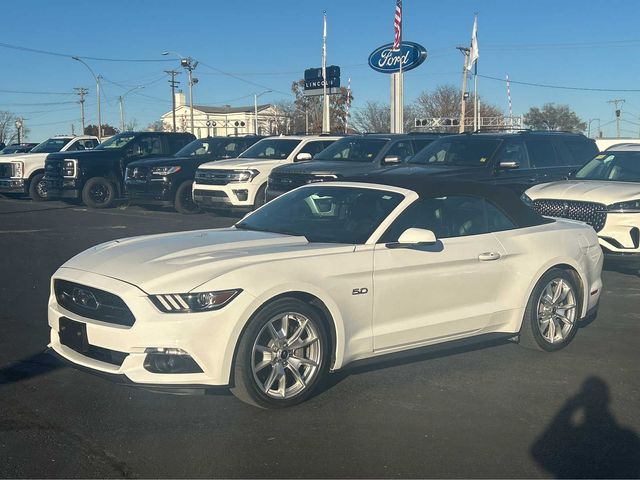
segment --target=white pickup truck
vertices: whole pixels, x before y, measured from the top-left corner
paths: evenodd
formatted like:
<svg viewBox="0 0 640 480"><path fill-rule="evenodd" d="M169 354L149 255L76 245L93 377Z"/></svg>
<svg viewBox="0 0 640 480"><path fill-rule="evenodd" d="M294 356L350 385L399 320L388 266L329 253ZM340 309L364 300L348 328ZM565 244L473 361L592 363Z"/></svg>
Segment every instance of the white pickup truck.
<svg viewBox="0 0 640 480"><path fill-rule="evenodd" d="M52 137L36 146L29 153L6 156L7 158L0 157L0 193L10 193L27 194L35 201L41 201L46 199L46 185L43 180L46 156L50 153L69 151L87 150L95 148L99 143L96 136L84 136L61 135Z"/></svg>

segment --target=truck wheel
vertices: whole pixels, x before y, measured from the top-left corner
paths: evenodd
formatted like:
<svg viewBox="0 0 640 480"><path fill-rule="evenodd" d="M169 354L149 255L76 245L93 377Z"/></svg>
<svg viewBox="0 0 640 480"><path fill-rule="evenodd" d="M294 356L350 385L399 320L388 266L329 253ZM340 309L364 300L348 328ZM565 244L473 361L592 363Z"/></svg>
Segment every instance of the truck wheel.
<svg viewBox="0 0 640 480"><path fill-rule="evenodd" d="M44 180L44 174L40 173L33 176L30 182L29 187L29 195L32 200L37 202L47 200L47 186Z"/></svg>
<svg viewBox="0 0 640 480"><path fill-rule="evenodd" d="M85 205L89 207L98 209L103 208L108 208L112 206L116 197L116 186L106 178L102 177L93 177L86 182L82 192L82 199Z"/></svg>
<svg viewBox="0 0 640 480"><path fill-rule="evenodd" d="M192 187L193 181L184 181L178 188L176 192L174 203L175 210L180 213L186 215L200 213L200 207L194 202L192 194Z"/></svg>

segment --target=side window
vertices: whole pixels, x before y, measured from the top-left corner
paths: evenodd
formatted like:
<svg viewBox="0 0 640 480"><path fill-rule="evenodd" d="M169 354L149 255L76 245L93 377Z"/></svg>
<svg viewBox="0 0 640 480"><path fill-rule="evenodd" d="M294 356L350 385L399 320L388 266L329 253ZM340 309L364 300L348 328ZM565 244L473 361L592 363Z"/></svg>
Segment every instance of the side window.
<svg viewBox="0 0 640 480"><path fill-rule="evenodd" d="M402 141L399 141L393 144L389 150L385 153L385 157L388 156L399 156L401 163L408 156L412 155L413 153L412 145L410 140L406 140Z"/></svg>
<svg viewBox="0 0 640 480"><path fill-rule="evenodd" d="M523 142L519 141L516 142L510 141L504 144L497 156L497 159L495 165L497 166L502 162L515 162L522 168L530 168L529 159L525 148Z"/></svg>
<svg viewBox="0 0 640 480"><path fill-rule="evenodd" d="M152 155L158 155L163 153L162 140L160 136L154 135L150 135L144 137L140 139L135 143L133 148L134 154L139 157L144 157Z"/></svg>
<svg viewBox="0 0 640 480"><path fill-rule="evenodd" d="M84 150L84 148L80 144L79 142L75 142L68 146L67 151L73 151Z"/></svg>
<svg viewBox="0 0 640 480"><path fill-rule="evenodd" d="M541 168L559 166L558 163L555 150L553 144L550 140L536 139L526 140L525 142L528 152L531 168Z"/></svg>
<svg viewBox="0 0 640 480"><path fill-rule="evenodd" d="M326 148L327 144L323 141L313 141L309 142L303 146L299 153L308 153L313 156Z"/></svg>
<svg viewBox="0 0 640 480"><path fill-rule="evenodd" d="M421 228L433 231L437 238L447 238L481 234L512 229L517 227L502 211L482 197L464 196L460 195L437 198L431 198L421 199L408 207L396 220L382 236L379 243L395 242L407 228Z"/></svg>
<svg viewBox="0 0 640 480"><path fill-rule="evenodd" d="M233 157L237 156L241 151L240 148L240 143L236 141L237 142L229 142L224 148L224 152L226 156Z"/></svg>
<svg viewBox="0 0 640 480"><path fill-rule="evenodd" d="M598 150L594 143L590 140L564 139L562 141L569 151L572 158L570 162L564 162L570 165L583 165L594 157L598 152Z"/></svg>
<svg viewBox="0 0 640 480"><path fill-rule="evenodd" d="M425 147L432 143L434 139L414 139L413 142L414 148L414 152L416 153L423 149Z"/></svg>
<svg viewBox="0 0 640 480"><path fill-rule="evenodd" d="M161 151L157 153L166 153L173 154L192 141L189 137L181 135L170 135L166 137L169 149L169 152L163 152ZM153 138L157 138L161 146L161 141L160 137L150 137Z"/></svg>

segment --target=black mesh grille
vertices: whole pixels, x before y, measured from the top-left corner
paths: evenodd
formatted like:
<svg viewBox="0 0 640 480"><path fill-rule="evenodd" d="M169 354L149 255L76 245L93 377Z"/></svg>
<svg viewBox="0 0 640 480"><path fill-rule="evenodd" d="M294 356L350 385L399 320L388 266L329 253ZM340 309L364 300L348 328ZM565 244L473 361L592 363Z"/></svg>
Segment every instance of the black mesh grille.
<svg viewBox="0 0 640 480"><path fill-rule="evenodd" d="M55 159L51 160L47 159L45 162L45 175L48 179L61 178L63 177L63 161Z"/></svg>
<svg viewBox="0 0 640 480"><path fill-rule="evenodd" d="M197 189L193 191L193 196L209 197L228 198L227 194L225 192L221 191L203 190L199 190Z"/></svg>
<svg viewBox="0 0 640 480"><path fill-rule="evenodd" d="M306 184L311 180L315 178L315 176L311 174L302 174L280 173L273 173L269 178L269 189L280 192L285 192Z"/></svg>
<svg viewBox="0 0 640 480"><path fill-rule="evenodd" d="M8 178L12 176L12 165L8 163L4 163L6 164L0 164L0 177L3 178Z"/></svg>
<svg viewBox="0 0 640 480"><path fill-rule="evenodd" d="M110 323L127 326L132 326L135 322L135 317L120 297L105 291L91 287L63 280L54 280L54 290L58 304L64 308L78 315L88 318Z"/></svg>
<svg viewBox="0 0 640 480"><path fill-rule="evenodd" d="M149 172L149 167L131 167L127 169L127 177L131 179L138 180L147 180Z"/></svg>
<svg viewBox="0 0 640 480"><path fill-rule="evenodd" d="M233 170L215 170L197 170L195 177L197 184L208 185L226 185L229 183L228 179L228 175L234 172Z"/></svg>
<svg viewBox="0 0 640 480"><path fill-rule="evenodd" d="M542 199L533 201L533 208L542 215L555 217L559 217L582 221L588 224L598 231L602 230L605 224L607 215L606 208L604 204L589 202Z"/></svg>

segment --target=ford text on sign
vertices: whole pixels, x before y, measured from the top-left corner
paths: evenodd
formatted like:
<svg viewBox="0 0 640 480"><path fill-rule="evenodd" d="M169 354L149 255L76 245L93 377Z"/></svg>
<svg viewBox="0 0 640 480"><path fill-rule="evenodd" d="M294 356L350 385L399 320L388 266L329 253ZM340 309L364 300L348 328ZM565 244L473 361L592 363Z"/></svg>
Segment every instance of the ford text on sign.
<svg viewBox="0 0 640 480"><path fill-rule="evenodd" d="M427 56L427 50L422 46L413 42L402 42L401 49L394 51L392 43L387 44L380 47L370 54L369 59L369 66L375 70L384 73L395 73L400 71L400 66L402 63L402 70L405 71L415 68L424 62Z"/></svg>

